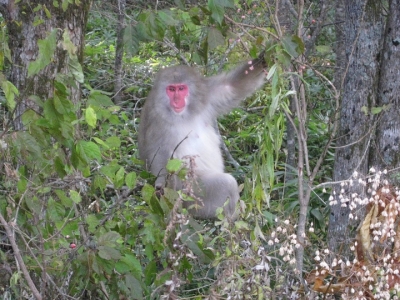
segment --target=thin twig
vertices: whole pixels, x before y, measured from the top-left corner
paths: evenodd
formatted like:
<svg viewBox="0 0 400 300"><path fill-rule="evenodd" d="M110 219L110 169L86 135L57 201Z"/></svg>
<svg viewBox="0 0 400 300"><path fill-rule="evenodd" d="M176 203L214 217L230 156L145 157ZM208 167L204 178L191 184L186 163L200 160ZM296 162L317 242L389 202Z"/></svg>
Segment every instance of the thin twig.
<svg viewBox="0 0 400 300"><path fill-rule="evenodd" d="M13 231L0 212L0 221L4 228L13 250L14 254L15 257L22 270L24 276L34 296L37 300L42 300L42 296L40 294L33 281L25 264L15 240Z"/></svg>

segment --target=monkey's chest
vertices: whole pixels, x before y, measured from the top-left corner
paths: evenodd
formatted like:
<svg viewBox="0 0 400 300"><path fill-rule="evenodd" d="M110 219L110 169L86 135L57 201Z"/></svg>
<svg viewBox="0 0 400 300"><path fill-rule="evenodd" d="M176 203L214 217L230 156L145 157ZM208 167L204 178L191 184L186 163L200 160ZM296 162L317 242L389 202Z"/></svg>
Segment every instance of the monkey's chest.
<svg viewBox="0 0 400 300"><path fill-rule="evenodd" d="M207 171L216 171L221 172L224 168L220 148L220 140L214 129L211 125L207 125L203 123L195 123L183 130L184 134L178 138L178 143L182 141L182 142L175 151L173 156L188 162L190 158L195 160L195 168L200 171L204 170Z"/></svg>

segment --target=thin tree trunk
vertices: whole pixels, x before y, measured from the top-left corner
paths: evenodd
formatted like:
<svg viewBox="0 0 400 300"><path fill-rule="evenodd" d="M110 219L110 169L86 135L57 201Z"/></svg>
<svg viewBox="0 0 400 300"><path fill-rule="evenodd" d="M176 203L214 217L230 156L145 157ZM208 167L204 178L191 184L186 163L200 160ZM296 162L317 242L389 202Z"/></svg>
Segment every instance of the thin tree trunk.
<svg viewBox="0 0 400 300"><path fill-rule="evenodd" d="M122 100L122 93L121 91L123 87L123 65L122 61L124 52L124 33L126 25L125 22L126 0L117 0L118 19L117 30L116 50L115 61L115 73L114 96L114 103L119 104Z"/></svg>
<svg viewBox="0 0 400 300"><path fill-rule="evenodd" d="M291 113L291 116L286 116L286 152L287 150L286 159L285 177L284 179L285 183L284 196L287 196L291 186L293 184L296 177L297 162L296 149L296 129L289 119L291 117L293 121L296 117L296 108L295 101L297 100L295 96L291 94L290 99L289 109ZM290 1L282 1L281 5L281 9L278 10L279 24L286 31L291 32L295 32L295 20L297 19L298 15ZM298 85L294 86L291 86L292 89L298 91Z"/></svg>

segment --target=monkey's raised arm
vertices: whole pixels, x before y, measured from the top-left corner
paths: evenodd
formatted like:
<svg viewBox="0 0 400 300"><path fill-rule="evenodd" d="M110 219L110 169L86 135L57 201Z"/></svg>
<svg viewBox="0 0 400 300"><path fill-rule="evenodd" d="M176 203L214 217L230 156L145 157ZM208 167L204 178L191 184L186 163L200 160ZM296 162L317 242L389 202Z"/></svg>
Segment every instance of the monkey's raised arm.
<svg viewBox="0 0 400 300"><path fill-rule="evenodd" d="M253 93L264 84L266 65L262 54L260 57L256 59L250 60L240 65L227 73L224 73L207 78L208 86L209 100L211 105L217 114L223 114L228 112L233 108L238 106L240 102Z"/></svg>

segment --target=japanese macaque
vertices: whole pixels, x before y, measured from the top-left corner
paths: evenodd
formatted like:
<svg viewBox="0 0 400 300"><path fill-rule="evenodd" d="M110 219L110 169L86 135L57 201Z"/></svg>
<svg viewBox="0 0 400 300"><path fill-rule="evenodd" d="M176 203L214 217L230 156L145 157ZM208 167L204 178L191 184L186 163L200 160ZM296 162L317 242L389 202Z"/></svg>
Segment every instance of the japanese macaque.
<svg viewBox="0 0 400 300"><path fill-rule="evenodd" d="M265 76L265 64L262 54L259 58L246 62L229 72L210 77L203 77L193 68L186 66L175 66L163 69L157 75L153 86L142 110L138 141L140 158L145 161L148 168L157 178L156 187L168 186L177 189L182 189L182 184L177 178L167 179L165 167L170 158L180 158L188 164L190 159L195 160L193 165L195 186L195 206L192 201L184 203L194 217L202 219L216 219L216 210L222 206L226 217L234 220L237 215L235 208L239 198L238 186L234 177L224 171L224 165L220 147L220 138L213 126L218 116L228 112L263 85Z"/></svg>

